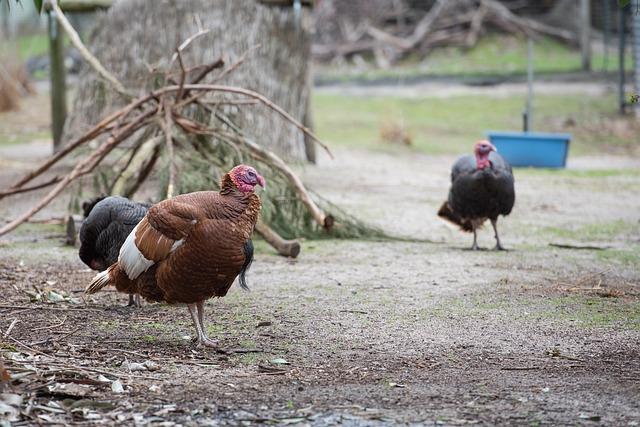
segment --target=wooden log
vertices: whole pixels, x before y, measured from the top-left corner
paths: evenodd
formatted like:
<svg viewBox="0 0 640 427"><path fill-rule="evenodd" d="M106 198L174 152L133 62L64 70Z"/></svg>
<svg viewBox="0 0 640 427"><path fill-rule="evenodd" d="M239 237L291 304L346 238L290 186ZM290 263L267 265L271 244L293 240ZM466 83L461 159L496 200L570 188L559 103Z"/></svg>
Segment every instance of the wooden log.
<svg viewBox="0 0 640 427"><path fill-rule="evenodd" d="M285 240L269 227L260 220L259 220L255 227L255 231L263 237L269 244L275 248L280 255L293 258L296 258L300 252L301 247L299 242L296 240Z"/></svg>

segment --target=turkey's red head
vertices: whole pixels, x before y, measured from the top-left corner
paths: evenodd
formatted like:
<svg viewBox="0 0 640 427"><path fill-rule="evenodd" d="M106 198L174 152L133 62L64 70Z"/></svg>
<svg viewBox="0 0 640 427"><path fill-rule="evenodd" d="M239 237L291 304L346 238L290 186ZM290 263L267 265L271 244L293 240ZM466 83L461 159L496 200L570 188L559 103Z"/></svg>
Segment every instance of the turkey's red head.
<svg viewBox="0 0 640 427"><path fill-rule="evenodd" d="M230 178L239 190L244 193L248 193L253 192L256 185L261 185L264 189L266 185L265 179L260 175L257 172L253 167L245 165L237 165L229 173Z"/></svg>
<svg viewBox="0 0 640 427"><path fill-rule="evenodd" d="M484 169L491 166L491 163L489 159L489 154L493 151L498 151L488 140L482 140L477 142L474 146L474 152L476 159L477 169Z"/></svg>

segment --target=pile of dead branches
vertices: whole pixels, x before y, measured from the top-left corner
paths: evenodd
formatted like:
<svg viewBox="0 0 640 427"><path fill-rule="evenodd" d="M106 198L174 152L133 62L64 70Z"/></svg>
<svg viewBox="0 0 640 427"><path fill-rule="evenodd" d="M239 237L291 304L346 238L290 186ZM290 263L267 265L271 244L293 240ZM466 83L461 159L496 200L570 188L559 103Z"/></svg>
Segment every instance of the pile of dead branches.
<svg viewBox="0 0 640 427"><path fill-rule="evenodd" d="M572 31L550 26L530 18L519 16L498 0L436 0L431 8L426 12L414 10L399 1L400 7L393 7L389 2L385 13L379 13L371 20L358 17L337 16L339 38L327 42L326 38L313 46L314 57L321 61L341 61L359 55L365 57L373 57L379 67L386 68L408 56L424 57L435 47L446 46L473 47L488 27L511 34L523 35L535 38L541 35L550 36L571 43L576 43L576 36ZM318 26L319 31L327 31L321 21ZM324 12L319 9L320 21ZM330 10L325 18L330 19ZM324 7L330 7L330 0Z"/></svg>
<svg viewBox="0 0 640 427"><path fill-rule="evenodd" d="M170 197L178 193L215 188L221 176L239 162L254 164L269 181L269 192L262 194L263 206L262 220L255 229L283 255L297 256L299 244L281 239L281 235L295 237L308 235L305 230L331 231L333 235L358 237L369 230L358 221L336 209L340 215L334 227L334 216L325 213L318 203L333 209L332 205L309 193L300 179L282 159L246 136L231 118L234 110L262 104L302 131L331 155L328 148L309 130L282 109L260 94L244 88L217 84L241 65L251 50L227 67L222 59L189 67L183 60L183 50L208 31L203 29L188 39L175 50L165 71L154 70L156 86L151 92L135 97L89 53L59 9L57 19L86 60L115 91L128 100L128 104L105 117L86 132L8 188L0 191L0 199L14 195L52 187L49 192L27 211L0 228L0 235L6 234L31 218L72 185L87 176L104 183L102 194L116 194L131 197L152 175L161 187L157 198ZM53 167L65 159L70 160L76 165L64 174L52 176ZM200 83L206 78L209 83Z"/></svg>

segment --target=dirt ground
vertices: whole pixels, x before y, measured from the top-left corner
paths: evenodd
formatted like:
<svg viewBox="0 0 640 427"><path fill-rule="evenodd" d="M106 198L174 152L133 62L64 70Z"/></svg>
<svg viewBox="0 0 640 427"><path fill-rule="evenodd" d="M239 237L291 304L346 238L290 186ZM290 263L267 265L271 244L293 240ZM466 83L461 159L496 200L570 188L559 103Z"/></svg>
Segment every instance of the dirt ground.
<svg viewBox="0 0 640 427"><path fill-rule="evenodd" d="M186 307L146 304L140 309L124 307L126 296L106 291L83 301L81 292L94 274L78 260L75 248L62 246L62 226L28 224L0 242L0 342L12 380L0 410L11 411L9 395L14 395L14 425L245 425L270 424L374 426L381 425L638 425L640 421L640 236L639 159L610 157L574 158L566 171L516 170L518 199L513 214L499 223L508 252L468 251L472 239L439 221L434 213L446 195L451 157L338 150L335 161L324 160L302 173L316 191L366 220L399 235L429 240L433 243L319 240L305 242L298 260L280 258L262 242L257 243L257 256L249 275L251 293L234 286L226 298L206 303L209 334L221 341L221 351L198 348L191 342L194 332ZM29 149L1 151L0 187L4 187L34 162L37 143ZM17 198L0 204L0 215L6 219L28 205L30 198ZM65 200L49 208L41 217L64 214ZM480 246L491 248L494 243L488 228L480 235ZM548 244L594 246L600 249L563 249Z"/></svg>

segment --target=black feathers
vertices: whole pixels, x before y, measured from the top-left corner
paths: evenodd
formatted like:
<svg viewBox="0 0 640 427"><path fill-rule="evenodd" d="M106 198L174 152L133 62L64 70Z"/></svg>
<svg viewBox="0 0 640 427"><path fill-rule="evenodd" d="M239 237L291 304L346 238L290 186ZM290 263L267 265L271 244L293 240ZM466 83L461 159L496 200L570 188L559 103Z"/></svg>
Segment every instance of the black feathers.
<svg viewBox="0 0 640 427"><path fill-rule="evenodd" d="M245 260L239 275L239 283L242 289L249 291L250 290L247 284L246 279L246 273L250 267L253 260L254 247L251 238L245 243L244 248Z"/></svg>
<svg viewBox="0 0 640 427"><path fill-rule="evenodd" d="M106 198L106 196L99 196L92 199L86 201L82 203L82 206L84 218L87 218L95 205Z"/></svg>
<svg viewBox="0 0 640 427"><path fill-rule="evenodd" d="M83 208L86 217L80 231L80 238L81 246L79 252L79 256L82 261L94 270L104 270L117 261L120 248L129 234L146 213L149 205L137 203L123 197L113 196L112 197L100 198L83 203Z"/></svg>
<svg viewBox="0 0 640 427"><path fill-rule="evenodd" d="M508 215L514 206L515 200L514 179L511 167L497 152L491 152L489 158L492 166L482 169L478 169L474 155L463 156L456 161L452 169L451 178L452 183L449 193L448 200L440 209L438 215L458 225L465 231L472 231L480 225L486 219L496 220L499 215Z"/></svg>

